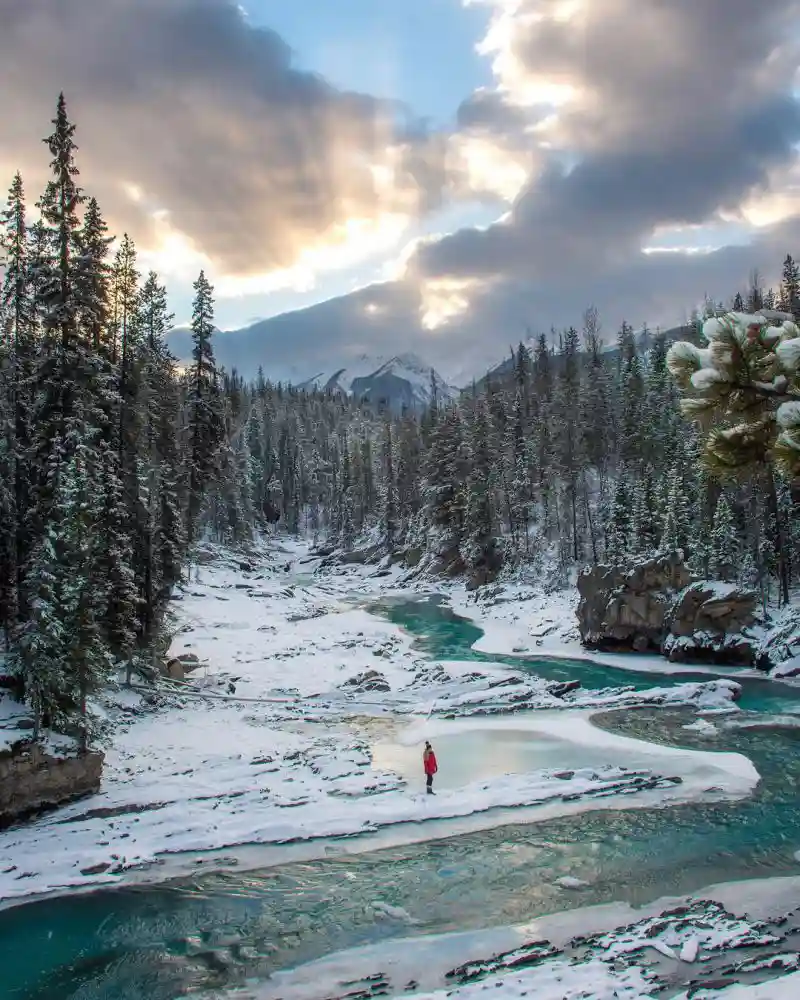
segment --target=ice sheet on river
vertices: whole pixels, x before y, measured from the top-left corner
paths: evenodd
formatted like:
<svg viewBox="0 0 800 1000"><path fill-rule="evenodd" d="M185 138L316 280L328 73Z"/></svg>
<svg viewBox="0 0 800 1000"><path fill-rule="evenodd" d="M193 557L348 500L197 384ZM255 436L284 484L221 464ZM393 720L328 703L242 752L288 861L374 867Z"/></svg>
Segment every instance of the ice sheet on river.
<svg viewBox="0 0 800 1000"><path fill-rule="evenodd" d="M736 755L694 754L692 765L680 771L677 760L662 753L635 776L592 756L593 769L575 768L570 778L542 768L490 778L479 773L434 797L423 796L420 781L372 767L368 726L421 716L462 716L477 722L484 716L521 718L520 709L555 708L567 729L576 708L683 702L707 710L731 708L735 688L725 681L648 690L566 691L551 683L498 666L451 663L434 665L413 653L411 636L345 601L336 580L300 586L274 565L245 570L223 554L217 563L201 567L174 605L180 626L172 652L196 654L203 666L188 678L188 685L160 701L123 690L106 709L120 724L109 750L101 793L25 826L0 833L0 899L17 898L62 887L119 881L123 872L170 852L211 850L246 843L274 843L330 836L352 836L395 825L484 814L489 810L536 806L549 809L594 808L610 799L629 806L642 797L697 796L711 785L740 796L758 780L748 762ZM378 670L390 691L356 690L345 681ZM673 775L684 778L682 787L667 783ZM591 729L598 748L607 737Z"/></svg>
<svg viewBox="0 0 800 1000"><path fill-rule="evenodd" d="M397 939L340 952L295 968L274 973L268 980L232 993L241 1000L331 1000L378 995L416 1000L471 1000L484 996L546 1000L651 1000L664 994L676 1000L796 1000L800 971L800 928L795 907L785 910L787 900L797 901L800 879L790 878L712 887L692 897L656 901L639 913L626 906L613 904L540 917L525 925ZM754 893L772 900L762 918L748 914L746 907Z"/></svg>

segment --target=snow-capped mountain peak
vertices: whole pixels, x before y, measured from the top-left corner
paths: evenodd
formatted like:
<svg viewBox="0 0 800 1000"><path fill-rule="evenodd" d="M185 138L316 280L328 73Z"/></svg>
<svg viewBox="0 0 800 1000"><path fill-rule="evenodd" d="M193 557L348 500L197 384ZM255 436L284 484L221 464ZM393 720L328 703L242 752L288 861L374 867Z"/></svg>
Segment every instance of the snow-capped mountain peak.
<svg viewBox="0 0 800 1000"><path fill-rule="evenodd" d="M426 408L430 404L432 392L432 379L436 386L436 392L440 401L452 398L457 390L447 384L441 376L418 356L412 353L405 353L388 358L362 355L356 357L346 366L329 373L318 373L301 384L301 388L342 392L395 413L400 413L406 410L416 412Z"/></svg>

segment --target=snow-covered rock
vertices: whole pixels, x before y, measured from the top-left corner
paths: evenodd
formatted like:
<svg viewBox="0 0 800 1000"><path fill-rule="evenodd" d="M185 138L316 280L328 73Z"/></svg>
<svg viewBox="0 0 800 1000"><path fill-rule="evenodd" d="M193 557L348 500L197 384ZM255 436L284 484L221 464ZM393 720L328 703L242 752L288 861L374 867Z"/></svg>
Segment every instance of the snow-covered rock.
<svg viewBox="0 0 800 1000"><path fill-rule="evenodd" d="M665 617L662 650L671 661L683 662L687 660L720 662L747 665L752 663L757 642L754 637L745 632L755 621L758 596L754 591L727 583L705 580L691 583L679 594Z"/></svg>
<svg viewBox="0 0 800 1000"><path fill-rule="evenodd" d="M590 648L607 649L632 649L638 652L660 649L666 616L676 596L693 580L680 552L671 552L646 559L631 567L600 565L585 569L578 578L577 585L580 596L577 615L583 643Z"/></svg>

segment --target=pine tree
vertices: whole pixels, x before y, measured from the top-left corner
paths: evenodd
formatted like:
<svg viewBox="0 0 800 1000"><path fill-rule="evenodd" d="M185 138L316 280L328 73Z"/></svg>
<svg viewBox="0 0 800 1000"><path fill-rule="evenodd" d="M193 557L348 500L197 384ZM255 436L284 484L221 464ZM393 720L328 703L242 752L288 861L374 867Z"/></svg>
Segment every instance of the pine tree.
<svg viewBox="0 0 800 1000"><path fill-rule="evenodd" d="M398 510L397 485L395 475L394 446L391 423L388 419L385 424L382 453L382 479L383 483L382 508L382 533L384 542L389 552L393 551L398 531Z"/></svg>
<svg viewBox="0 0 800 1000"><path fill-rule="evenodd" d="M80 317L85 304L81 300L79 275L81 255L79 207L84 197L77 183L78 171L74 161L74 126L68 121L64 97L60 96L52 135L46 141L52 156L52 176L39 203L42 225L36 235L36 251L32 259L32 277L43 330L32 378L37 390L31 409L31 436L30 461L32 469L30 527L33 536L43 537L51 518L61 470L77 448L89 446L96 414L94 391L96 369L85 339L81 336ZM29 567L22 589L24 604L37 583Z"/></svg>
<svg viewBox="0 0 800 1000"><path fill-rule="evenodd" d="M710 570L714 577L725 582L733 582L738 578L742 568L742 554L737 529L729 503L723 493L720 497L715 511L711 542Z"/></svg>
<svg viewBox="0 0 800 1000"><path fill-rule="evenodd" d="M666 492L664 503L663 527L660 545L662 549L670 551L682 551L686 554L691 518L687 503L687 498L685 484L679 467L675 466L670 471L666 484Z"/></svg>
<svg viewBox="0 0 800 1000"><path fill-rule="evenodd" d="M661 528L654 484L653 468L647 467L642 473L633 490L633 499L631 533L633 550L637 553L648 556L658 548L661 536Z"/></svg>
<svg viewBox="0 0 800 1000"><path fill-rule="evenodd" d="M118 660L130 660L137 640L137 629L139 596L133 566L133 545L130 528L130 510L125 501L118 454L104 441L100 447L98 458L99 471L98 478L99 500L103 530L97 546L97 580L104 595L103 634L108 650Z"/></svg>
<svg viewBox="0 0 800 1000"><path fill-rule="evenodd" d="M212 287L202 271L194 285L195 295L192 320L193 362L189 374L188 399L189 469L188 475L189 495L187 508L186 535L189 545L194 542L197 523L205 491L215 472L217 453L224 431L222 420L219 393L219 377L212 347L214 307Z"/></svg>
<svg viewBox="0 0 800 1000"><path fill-rule="evenodd" d="M476 399L470 428L468 470L465 487L466 497L463 526L462 556L474 579L483 582L492 578L499 566L495 525L496 521L492 492L491 456L489 448L488 414L481 400Z"/></svg>
<svg viewBox="0 0 800 1000"><path fill-rule="evenodd" d="M19 618L25 618L26 608L23 583L31 542L26 523L31 497L30 470L32 383L35 343L35 324L30 283L30 267L24 190L21 175L17 173L10 189L7 207L0 216L0 256L5 270L0 299L0 351L2 355L0 367L0 390L2 402L2 458L0 473L3 483L1 502L3 513L0 535L2 591L0 611L8 645L11 630Z"/></svg>
<svg viewBox="0 0 800 1000"><path fill-rule="evenodd" d="M792 313L796 320L800 317L800 267L791 255L787 255L784 261L782 275L779 306L781 310Z"/></svg>
<svg viewBox="0 0 800 1000"><path fill-rule="evenodd" d="M22 629L18 655L27 700L34 711L37 737L41 727L50 727L63 731L77 718L81 745L84 750L99 729L89 706L89 698L108 682L110 674L109 660L102 636L103 596L96 587L98 552L103 526L97 504L97 482L92 477L93 458L82 445L78 445L60 469L54 503L59 516L49 524L34 561L35 588L31 605L31 616Z"/></svg>
<svg viewBox="0 0 800 1000"><path fill-rule="evenodd" d="M624 563L631 553L633 542L633 527L631 514L632 508L629 484L627 480L627 470L622 466L616 483L606 522L605 540L606 554L612 561Z"/></svg>
<svg viewBox="0 0 800 1000"><path fill-rule="evenodd" d="M717 478L733 478L744 472L776 463L789 479L796 481L795 491L800 492L800 328L788 321L772 327L768 321L750 322L733 314L707 320L703 329L709 345L705 352L688 342L674 343L668 353L669 368L682 394L681 409L686 417L698 423L704 434L703 462Z"/></svg>
<svg viewBox="0 0 800 1000"><path fill-rule="evenodd" d="M81 252L76 271L76 293L81 309L81 326L90 341L93 352L110 360L112 351L107 339L109 331L109 297L111 270L107 260L113 238L108 233L108 228L95 198L88 201L79 237Z"/></svg>

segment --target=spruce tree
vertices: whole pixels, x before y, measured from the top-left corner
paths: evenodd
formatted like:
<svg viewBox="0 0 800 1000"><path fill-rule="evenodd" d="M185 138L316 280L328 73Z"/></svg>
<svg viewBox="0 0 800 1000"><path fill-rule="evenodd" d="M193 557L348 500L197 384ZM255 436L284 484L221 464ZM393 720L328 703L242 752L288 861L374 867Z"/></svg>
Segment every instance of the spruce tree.
<svg viewBox="0 0 800 1000"><path fill-rule="evenodd" d="M17 173L10 188L7 206L0 217L0 259L3 263L4 276L0 298L0 386L2 411L2 498L3 516L0 528L2 608L2 620L7 642L18 618L24 618L27 612L24 590L24 577L31 546L27 520L31 499L31 428L35 347L35 322L31 288L31 279L24 190L21 175Z"/></svg>
<svg viewBox="0 0 800 1000"><path fill-rule="evenodd" d="M724 494L719 497L715 512L711 541L710 569L714 578L727 582L732 582L738 579L742 566L742 553L735 521L729 504Z"/></svg>
<svg viewBox="0 0 800 1000"><path fill-rule="evenodd" d="M202 271L194 285L195 295L191 327L193 347L191 368L188 374L187 406L188 410L188 484L189 494L187 507L186 538L190 545L194 542L197 523L206 489L214 474L218 450L224 431L222 417L218 374L212 345L214 312L213 289Z"/></svg>
<svg viewBox="0 0 800 1000"><path fill-rule="evenodd" d="M53 503L58 516L50 522L33 561L31 615L22 630L18 653L26 697L34 712L36 723L35 736L43 726L63 731L77 718L82 749L86 749L99 728L89 705L89 698L106 684L110 677L110 663L102 635L103 595L97 588L98 547L102 538L104 525L97 501L99 493L93 454L79 444L60 469Z"/></svg>
<svg viewBox="0 0 800 1000"><path fill-rule="evenodd" d="M782 310L791 313L796 319L800 318L800 267L791 255L787 255L783 265L779 305Z"/></svg>

